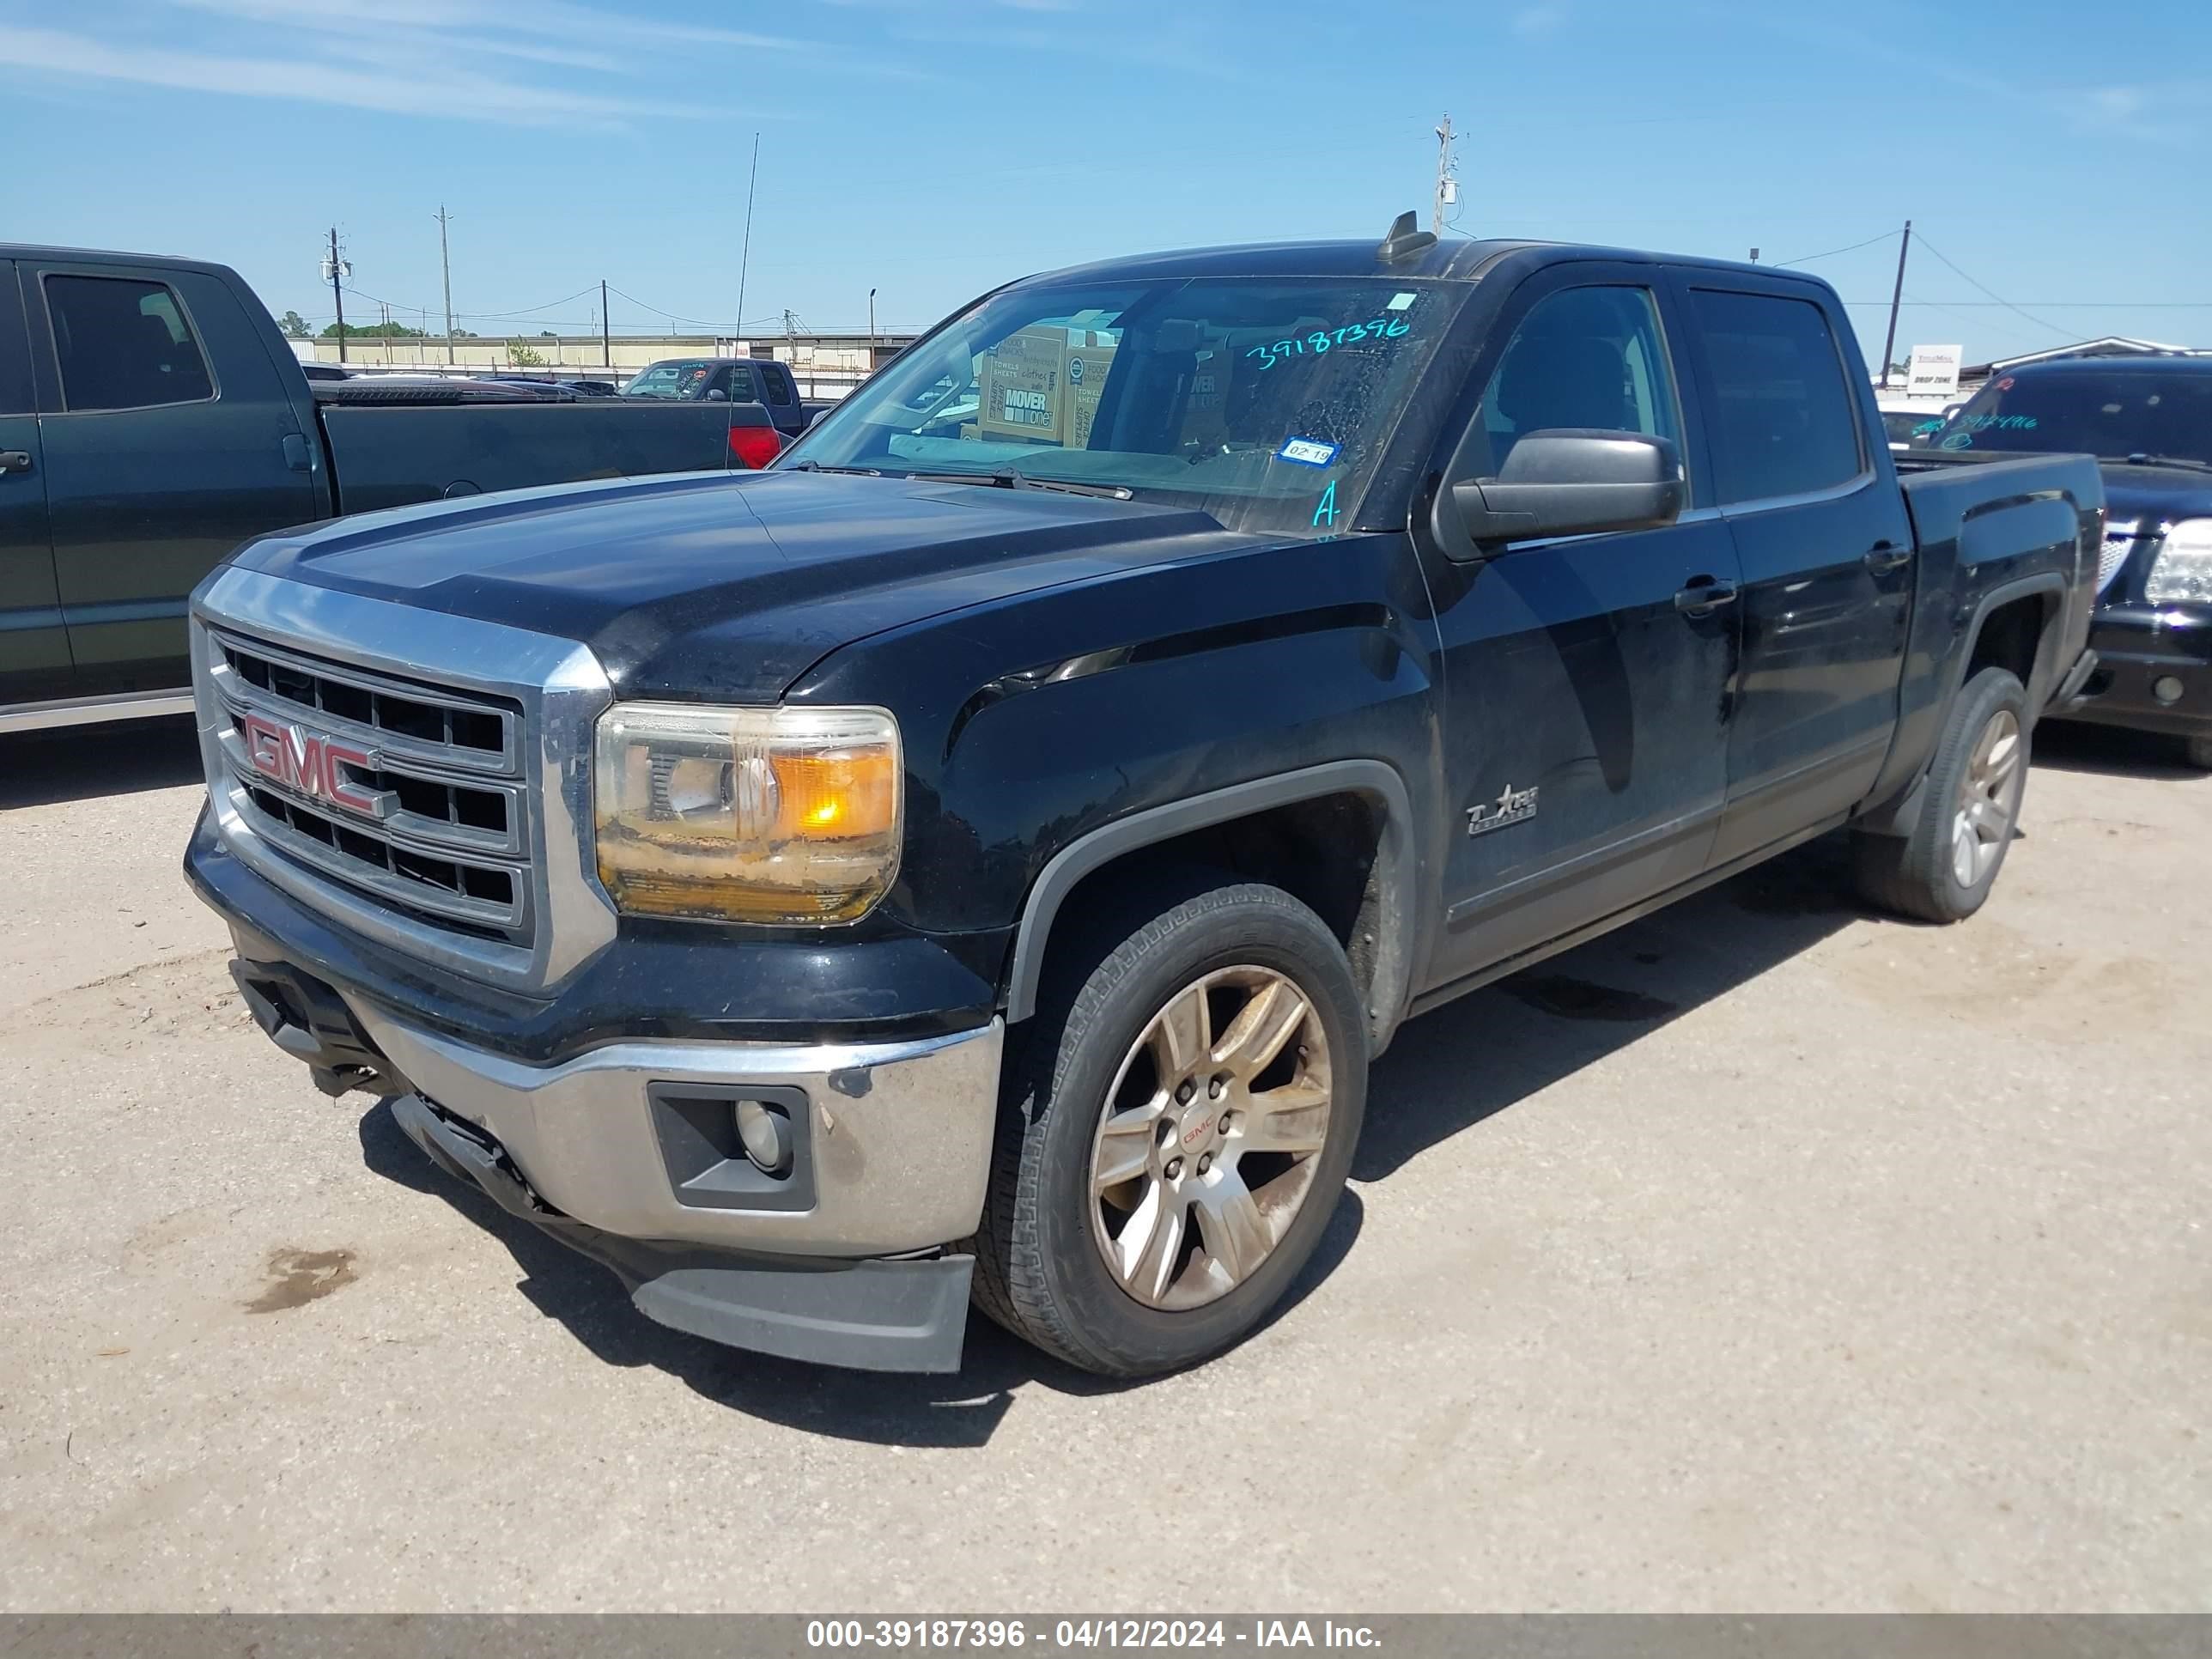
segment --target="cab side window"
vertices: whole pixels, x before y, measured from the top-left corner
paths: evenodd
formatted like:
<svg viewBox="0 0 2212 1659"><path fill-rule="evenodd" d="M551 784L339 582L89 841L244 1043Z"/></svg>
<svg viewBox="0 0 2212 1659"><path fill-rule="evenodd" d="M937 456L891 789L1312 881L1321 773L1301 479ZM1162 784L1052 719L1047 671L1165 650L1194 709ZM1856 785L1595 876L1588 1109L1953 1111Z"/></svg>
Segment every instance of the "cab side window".
<svg viewBox="0 0 2212 1659"><path fill-rule="evenodd" d="M1811 301L1777 295L1698 289L1690 296L1712 402L1710 417L1718 498L1727 504L1814 493L1848 483L1864 470L1851 392L1825 312Z"/></svg>
<svg viewBox="0 0 2212 1659"><path fill-rule="evenodd" d="M207 400L214 394L205 360L173 291L165 284L117 278L51 275L43 280L67 408L72 411L131 409Z"/></svg>
<svg viewBox="0 0 2212 1659"><path fill-rule="evenodd" d="M1680 443L1678 404L1654 298L1647 289L1625 286L1599 286L1565 289L1540 300L1518 326L1485 389L1478 413L1478 428L1487 439L1488 454L1481 476L1495 476L1520 438L1534 432L1565 428L1589 428L1639 434Z"/></svg>

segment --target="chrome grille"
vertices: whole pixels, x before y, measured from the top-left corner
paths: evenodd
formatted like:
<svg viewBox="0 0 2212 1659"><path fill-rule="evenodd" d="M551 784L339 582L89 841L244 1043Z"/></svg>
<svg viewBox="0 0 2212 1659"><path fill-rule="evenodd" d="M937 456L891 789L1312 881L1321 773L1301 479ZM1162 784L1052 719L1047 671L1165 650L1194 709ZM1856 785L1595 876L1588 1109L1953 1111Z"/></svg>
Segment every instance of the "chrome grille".
<svg viewBox="0 0 2212 1659"><path fill-rule="evenodd" d="M2133 520L2107 523L2100 556L2096 591L2101 594L2115 578L2134 549L2140 524Z"/></svg>
<svg viewBox="0 0 2212 1659"><path fill-rule="evenodd" d="M217 715L212 733L234 805L260 837L282 854L411 918L443 929L527 947L535 930L529 790L522 761L522 709L514 702L315 658L222 629L210 629L206 659Z"/></svg>

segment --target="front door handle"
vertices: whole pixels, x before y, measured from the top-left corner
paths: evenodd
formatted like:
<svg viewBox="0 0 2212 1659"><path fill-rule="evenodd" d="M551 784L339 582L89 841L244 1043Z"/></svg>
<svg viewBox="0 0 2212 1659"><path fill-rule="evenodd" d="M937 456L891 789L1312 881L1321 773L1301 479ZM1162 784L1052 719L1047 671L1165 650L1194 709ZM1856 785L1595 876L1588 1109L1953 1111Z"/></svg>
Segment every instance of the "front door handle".
<svg viewBox="0 0 2212 1659"><path fill-rule="evenodd" d="M32 471L33 462L29 452L22 450L0 450L0 472L28 472Z"/></svg>
<svg viewBox="0 0 2212 1659"><path fill-rule="evenodd" d="M1878 574L1894 571L1911 561L1914 553L1910 546L1901 547L1886 539L1878 543L1864 555L1864 562L1869 570Z"/></svg>
<svg viewBox="0 0 2212 1659"><path fill-rule="evenodd" d="M1675 594L1674 602L1677 609L1693 617L1708 615L1717 607L1735 602L1738 596L1737 585L1724 580L1701 576L1693 579Z"/></svg>

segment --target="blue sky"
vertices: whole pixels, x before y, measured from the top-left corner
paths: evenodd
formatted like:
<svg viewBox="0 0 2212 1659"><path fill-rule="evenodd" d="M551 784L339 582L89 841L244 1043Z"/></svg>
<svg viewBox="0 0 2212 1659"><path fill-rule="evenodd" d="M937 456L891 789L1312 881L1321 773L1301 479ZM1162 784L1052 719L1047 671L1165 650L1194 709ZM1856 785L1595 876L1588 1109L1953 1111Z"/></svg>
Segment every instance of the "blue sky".
<svg viewBox="0 0 2212 1659"><path fill-rule="evenodd" d="M2212 346L2212 7L2185 0L2100 8L2045 0L1983 7L1871 0L1817 9L1793 0L785 0L778 6L650 0L0 0L0 237L188 253L236 265L272 308L328 320L316 268L326 226L337 222L360 295L438 313L438 204L452 212L453 307L477 332L587 331L605 277L620 331L666 330L659 313L729 327L736 316L749 155L761 133L760 179L743 315L752 325L791 308L815 328L864 325L872 286L884 326L921 325L1006 276L1121 252L1207 242L1380 233L1397 210L1428 206L1440 114L1460 130L1461 228L1789 261L1917 227L1900 342L1963 343L1972 359L2111 331ZM1838 285L1872 353L1879 349L1897 244L1893 237L1808 265Z"/></svg>

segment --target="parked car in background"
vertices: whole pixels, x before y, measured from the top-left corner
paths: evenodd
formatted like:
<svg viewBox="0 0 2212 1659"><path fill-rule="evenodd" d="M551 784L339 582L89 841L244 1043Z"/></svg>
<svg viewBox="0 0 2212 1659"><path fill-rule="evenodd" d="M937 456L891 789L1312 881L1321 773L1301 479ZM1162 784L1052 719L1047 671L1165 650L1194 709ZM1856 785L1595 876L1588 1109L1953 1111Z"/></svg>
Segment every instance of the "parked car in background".
<svg viewBox="0 0 2212 1659"><path fill-rule="evenodd" d="M1878 904L1936 922L1970 916L1990 894L2018 823L2037 716L2081 683L2103 495L2088 458L1891 458L1841 301L1808 275L1571 246L1436 240L1404 216L1382 244L1312 242L1151 255L1018 281L940 325L758 475L616 483L264 538L198 592L194 636L209 803L186 853L187 878L233 929L235 977L257 1021L331 1093L371 1089L437 1165L616 1271L646 1315L724 1343L852 1366L941 1371L959 1364L968 1303L1078 1367L1130 1376L1188 1366L1243 1338L1290 1290L1329 1226L1361 1129L1369 1062L1407 1019L1832 829L1850 828L1862 890ZM981 406L952 412L979 362Z"/></svg>
<svg viewBox="0 0 2212 1659"><path fill-rule="evenodd" d="M1941 404L1877 389L1877 405L1887 446L1894 451L1908 447L1917 441L1924 442L1943 424L1944 409Z"/></svg>
<svg viewBox="0 0 2212 1659"><path fill-rule="evenodd" d="M805 430L810 417L789 367L772 359L690 358L665 360L647 366L621 387L619 395L625 399L665 402L724 401L761 404L768 410L777 430L789 440Z"/></svg>
<svg viewBox="0 0 2212 1659"><path fill-rule="evenodd" d="M1992 380L1951 418L1933 441L1942 452L1981 453L2086 451L2100 458L2109 508L2092 641L2100 659L2088 700L2068 712L2075 719L2169 733L2179 738L2191 764L2212 770L2212 356L2067 358L2020 367Z"/></svg>
<svg viewBox="0 0 2212 1659"><path fill-rule="evenodd" d="M185 616L191 587L242 541L273 528L371 509L550 483L756 465L773 457L776 442L765 411L750 405L556 404L516 386L394 376L312 380L263 307L234 271L216 264L124 254L0 245L0 732L183 710L191 702Z"/></svg>

